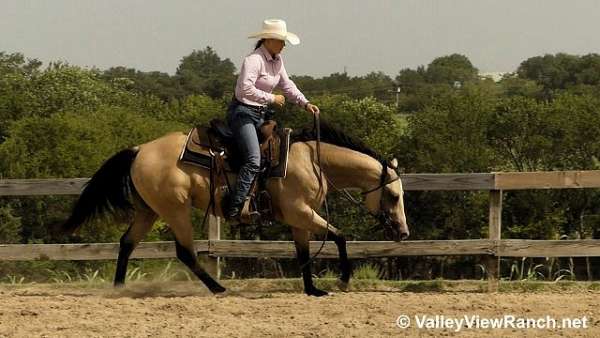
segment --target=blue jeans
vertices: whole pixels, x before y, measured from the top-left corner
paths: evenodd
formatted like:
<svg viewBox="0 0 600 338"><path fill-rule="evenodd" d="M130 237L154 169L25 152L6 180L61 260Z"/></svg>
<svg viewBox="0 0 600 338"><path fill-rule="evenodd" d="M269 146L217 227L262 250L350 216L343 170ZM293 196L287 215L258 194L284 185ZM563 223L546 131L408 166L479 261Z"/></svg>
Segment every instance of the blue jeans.
<svg viewBox="0 0 600 338"><path fill-rule="evenodd" d="M242 165L239 171L234 191L230 192L231 201L231 205L240 207L248 194L252 183L260 168L261 158L258 137L259 128L264 122L263 115L247 107L232 102L229 107L227 113L227 122L237 142L238 148L242 157Z"/></svg>

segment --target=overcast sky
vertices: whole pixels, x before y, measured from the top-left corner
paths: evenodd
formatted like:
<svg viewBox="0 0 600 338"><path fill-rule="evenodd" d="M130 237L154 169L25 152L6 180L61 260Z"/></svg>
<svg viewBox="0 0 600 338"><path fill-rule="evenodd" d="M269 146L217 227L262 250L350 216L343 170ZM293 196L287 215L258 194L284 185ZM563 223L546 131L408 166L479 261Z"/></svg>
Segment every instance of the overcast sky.
<svg viewBox="0 0 600 338"><path fill-rule="evenodd" d="M127 66L146 71L157 70L173 74L181 58L196 49L212 46L221 57L231 59L238 68L243 57L251 50L252 42L246 35L260 30L262 20L269 18L284 18L288 24L288 30L300 36L300 46L289 46L285 48L286 66L290 74L321 76L346 69L350 75L363 75L371 71L382 71L394 77L400 69L426 64L436 57L453 53L465 54L482 72L501 71L514 71L520 62L531 56L560 52L583 54L600 52L600 0L437 0L392 1L362 0L298 0L294 1L248 0L179 1L129 0L38 0L0 0L0 51L24 53L28 57L43 61L62 60L77 65L105 69L112 66Z"/></svg>

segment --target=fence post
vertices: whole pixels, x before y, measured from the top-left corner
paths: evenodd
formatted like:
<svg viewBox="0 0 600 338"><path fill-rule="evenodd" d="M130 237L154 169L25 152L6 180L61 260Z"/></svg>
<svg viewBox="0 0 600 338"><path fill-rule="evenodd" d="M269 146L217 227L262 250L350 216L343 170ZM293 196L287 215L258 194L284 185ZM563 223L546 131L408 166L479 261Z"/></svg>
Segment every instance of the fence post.
<svg viewBox="0 0 600 338"><path fill-rule="evenodd" d="M209 253L206 255L201 255L201 262L208 273L212 276L217 279L221 279L220 258L218 257L210 257L211 249L213 243L210 241L220 240L220 218L210 214L208 217L208 227Z"/></svg>
<svg viewBox="0 0 600 338"><path fill-rule="evenodd" d="M501 225L502 203L502 190L491 190L489 196L489 223L488 238L497 244L493 247L497 248L498 241L501 239ZM488 283L488 292L495 292L498 290L499 282L500 258L497 254L496 249L494 249L494 254L486 257L486 268Z"/></svg>

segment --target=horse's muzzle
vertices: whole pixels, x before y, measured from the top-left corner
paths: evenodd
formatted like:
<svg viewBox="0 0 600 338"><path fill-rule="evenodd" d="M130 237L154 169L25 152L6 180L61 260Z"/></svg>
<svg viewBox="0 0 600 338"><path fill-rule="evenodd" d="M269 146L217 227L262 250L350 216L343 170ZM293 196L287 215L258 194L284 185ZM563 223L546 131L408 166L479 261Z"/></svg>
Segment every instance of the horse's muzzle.
<svg viewBox="0 0 600 338"><path fill-rule="evenodd" d="M401 241L405 240L409 237L409 233L407 232L400 232L400 233L397 240L395 241Z"/></svg>
<svg viewBox="0 0 600 338"><path fill-rule="evenodd" d="M390 225L389 229L391 230L392 239L396 242L406 240L409 236L410 232L409 234L408 226L400 224L401 223L396 222L392 222Z"/></svg>
<svg viewBox="0 0 600 338"><path fill-rule="evenodd" d="M397 230L396 229L397 236L396 241L401 241L405 240L409 237L410 233L408 229L408 225L405 223L395 223L394 226Z"/></svg>

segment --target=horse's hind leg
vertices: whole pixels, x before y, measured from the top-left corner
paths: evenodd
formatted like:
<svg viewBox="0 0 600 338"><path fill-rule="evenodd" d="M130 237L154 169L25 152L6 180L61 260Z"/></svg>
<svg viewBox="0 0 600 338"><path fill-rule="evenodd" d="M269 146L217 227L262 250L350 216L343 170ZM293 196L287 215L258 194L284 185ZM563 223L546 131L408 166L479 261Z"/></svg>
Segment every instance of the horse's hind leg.
<svg viewBox="0 0 600 338"><path fill-rule="evenodd" d="M133 222L120 240L120 248L118 257L114 283L115 286L121 286L124 284L127 270L128 261L131 254L140 241L144 238L151 228L158 216L153 211L145 209L136 209Z"/></svg>
<svg viewBox="0 0 600 338"><path fill-rule="evenodd" d="M190 210L184 210L172 211L168 217L162 216L169 225L174 233L176 242L176 251L178 259L186 265L207 287L212 293L221 293L227 290L222 286L206 272L199 263L198 261L196 252L194 248L193 233L193 229L190 217Z"/></svg>

